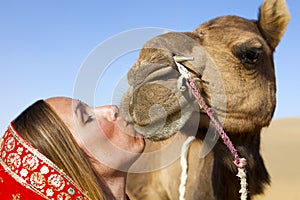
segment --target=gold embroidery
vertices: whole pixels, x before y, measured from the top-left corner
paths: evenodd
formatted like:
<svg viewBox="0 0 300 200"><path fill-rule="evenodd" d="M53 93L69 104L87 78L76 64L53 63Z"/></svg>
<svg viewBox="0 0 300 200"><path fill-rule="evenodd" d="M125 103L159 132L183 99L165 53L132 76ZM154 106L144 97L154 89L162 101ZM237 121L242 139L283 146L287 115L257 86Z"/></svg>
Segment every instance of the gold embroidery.
<svg viewBox="0 0 300 200"><path fill-rule="evenodd" d="M19 194L12 194L12 200L20 200L21 199L21 195Z"/></svg>
<svg viewBox="0 0 300 200"><path fill-rule="evenodd" d="M12 125L9 126L2 139L0 137L0 164L15 180L42 197L47 200L54 199L88 199L86 194L77 186L78 185L60 169L46 157L24 140L14 129ZM22 195L18 193L16 194L11 194L12 200L20 200ZM0 188L2 183L4 183L4 178L0 177Z"/></svg>

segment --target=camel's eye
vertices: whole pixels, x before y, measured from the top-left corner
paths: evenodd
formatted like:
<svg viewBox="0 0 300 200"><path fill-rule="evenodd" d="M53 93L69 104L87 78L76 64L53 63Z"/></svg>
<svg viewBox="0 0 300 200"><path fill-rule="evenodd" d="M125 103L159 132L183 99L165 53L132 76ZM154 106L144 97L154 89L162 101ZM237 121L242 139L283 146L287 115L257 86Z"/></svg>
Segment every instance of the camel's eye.
<svg viewBox="0 0 300 200"><path fill-rule="evenodd" d="M260 53L261 52L256 49L252 49L248 50L241 55L241 59L245 62L249 63L253 63L256 62L260 54Z"/></svg>
<svg viewBox="0 0 300 200"><path fill-rule="evenodd" d="M263 49L262 45L254 45L256 46L251 45L250 46L248 42L241 45L235 46L233 50L234 55L240 60L242 64L245 64L245 66L250 67L249 65L255 64L258 60L263 51Z"/></svg>

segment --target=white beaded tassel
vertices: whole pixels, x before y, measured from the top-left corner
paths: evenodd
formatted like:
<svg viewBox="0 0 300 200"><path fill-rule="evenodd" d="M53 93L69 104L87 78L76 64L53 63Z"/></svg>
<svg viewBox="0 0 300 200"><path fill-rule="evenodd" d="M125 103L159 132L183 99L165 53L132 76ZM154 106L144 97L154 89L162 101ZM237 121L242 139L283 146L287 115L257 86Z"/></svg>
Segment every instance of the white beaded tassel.
<svg viewBox="0 0 300 200"><path fill-rule="evenodd" d="M189 145L195 138L194 136L189 136L183 144L181 150L181 155L180 162L182 170L180 179L179 194L179 200L185 200L184 196L185 194L185 188L187 177L187 171L188 167L187 163L187 159L185 155L186 150L188 149Z"/></svg>
<svg viewBox="0 0 300 200"><path fill-rule="evenodd" d="M241 193L240 199L242 200L246 200L247 198L248 191L247 190L247 178L245 170L245 168L238 168L238 174L236 176L240 178L240 182L241 188L239 191L240 195Z"/></svg>

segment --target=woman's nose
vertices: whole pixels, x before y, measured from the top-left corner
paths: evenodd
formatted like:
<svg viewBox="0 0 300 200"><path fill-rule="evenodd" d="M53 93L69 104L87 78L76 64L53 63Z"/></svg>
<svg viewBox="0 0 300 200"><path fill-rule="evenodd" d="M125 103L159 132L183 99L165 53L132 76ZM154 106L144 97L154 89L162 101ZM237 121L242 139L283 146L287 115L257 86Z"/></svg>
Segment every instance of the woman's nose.
<svg viewBox="0 0 300 200"><path fill-rule="evenodd" d="M119 110L117 106L113 105L108 105L110 106L103 106L95 107L94 111L96 115L96 116L100 116L105 118L109 121L115 121L117 118L119 114Z"/></svg>

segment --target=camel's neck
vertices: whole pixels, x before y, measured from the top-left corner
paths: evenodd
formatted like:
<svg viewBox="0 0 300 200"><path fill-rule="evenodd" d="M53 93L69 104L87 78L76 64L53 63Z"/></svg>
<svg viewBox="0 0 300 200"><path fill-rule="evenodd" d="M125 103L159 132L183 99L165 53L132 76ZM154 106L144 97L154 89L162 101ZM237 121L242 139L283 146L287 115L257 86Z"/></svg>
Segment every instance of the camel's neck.
<svg viewBox="0 0 300 200"><path fill-rule="evenodd" d="M247 175L248 189L251 195L259 194L263 193L264 186L270 183L269 175L266 169L262 158L260 154L260 131L254 133L244 134L235 134L229 135L232 142L235 146L238 151L239 155L247 159L247 167L246 165ZM212 177L212 183L215 196L219 199L239 199L239 194L238 192L240 188L239 181L236 175L237 171L236 167L233 163L233 158L231 153L223 143L223 142L220 138L219 140L213 149L214 155L214 161Z"/></svg>

